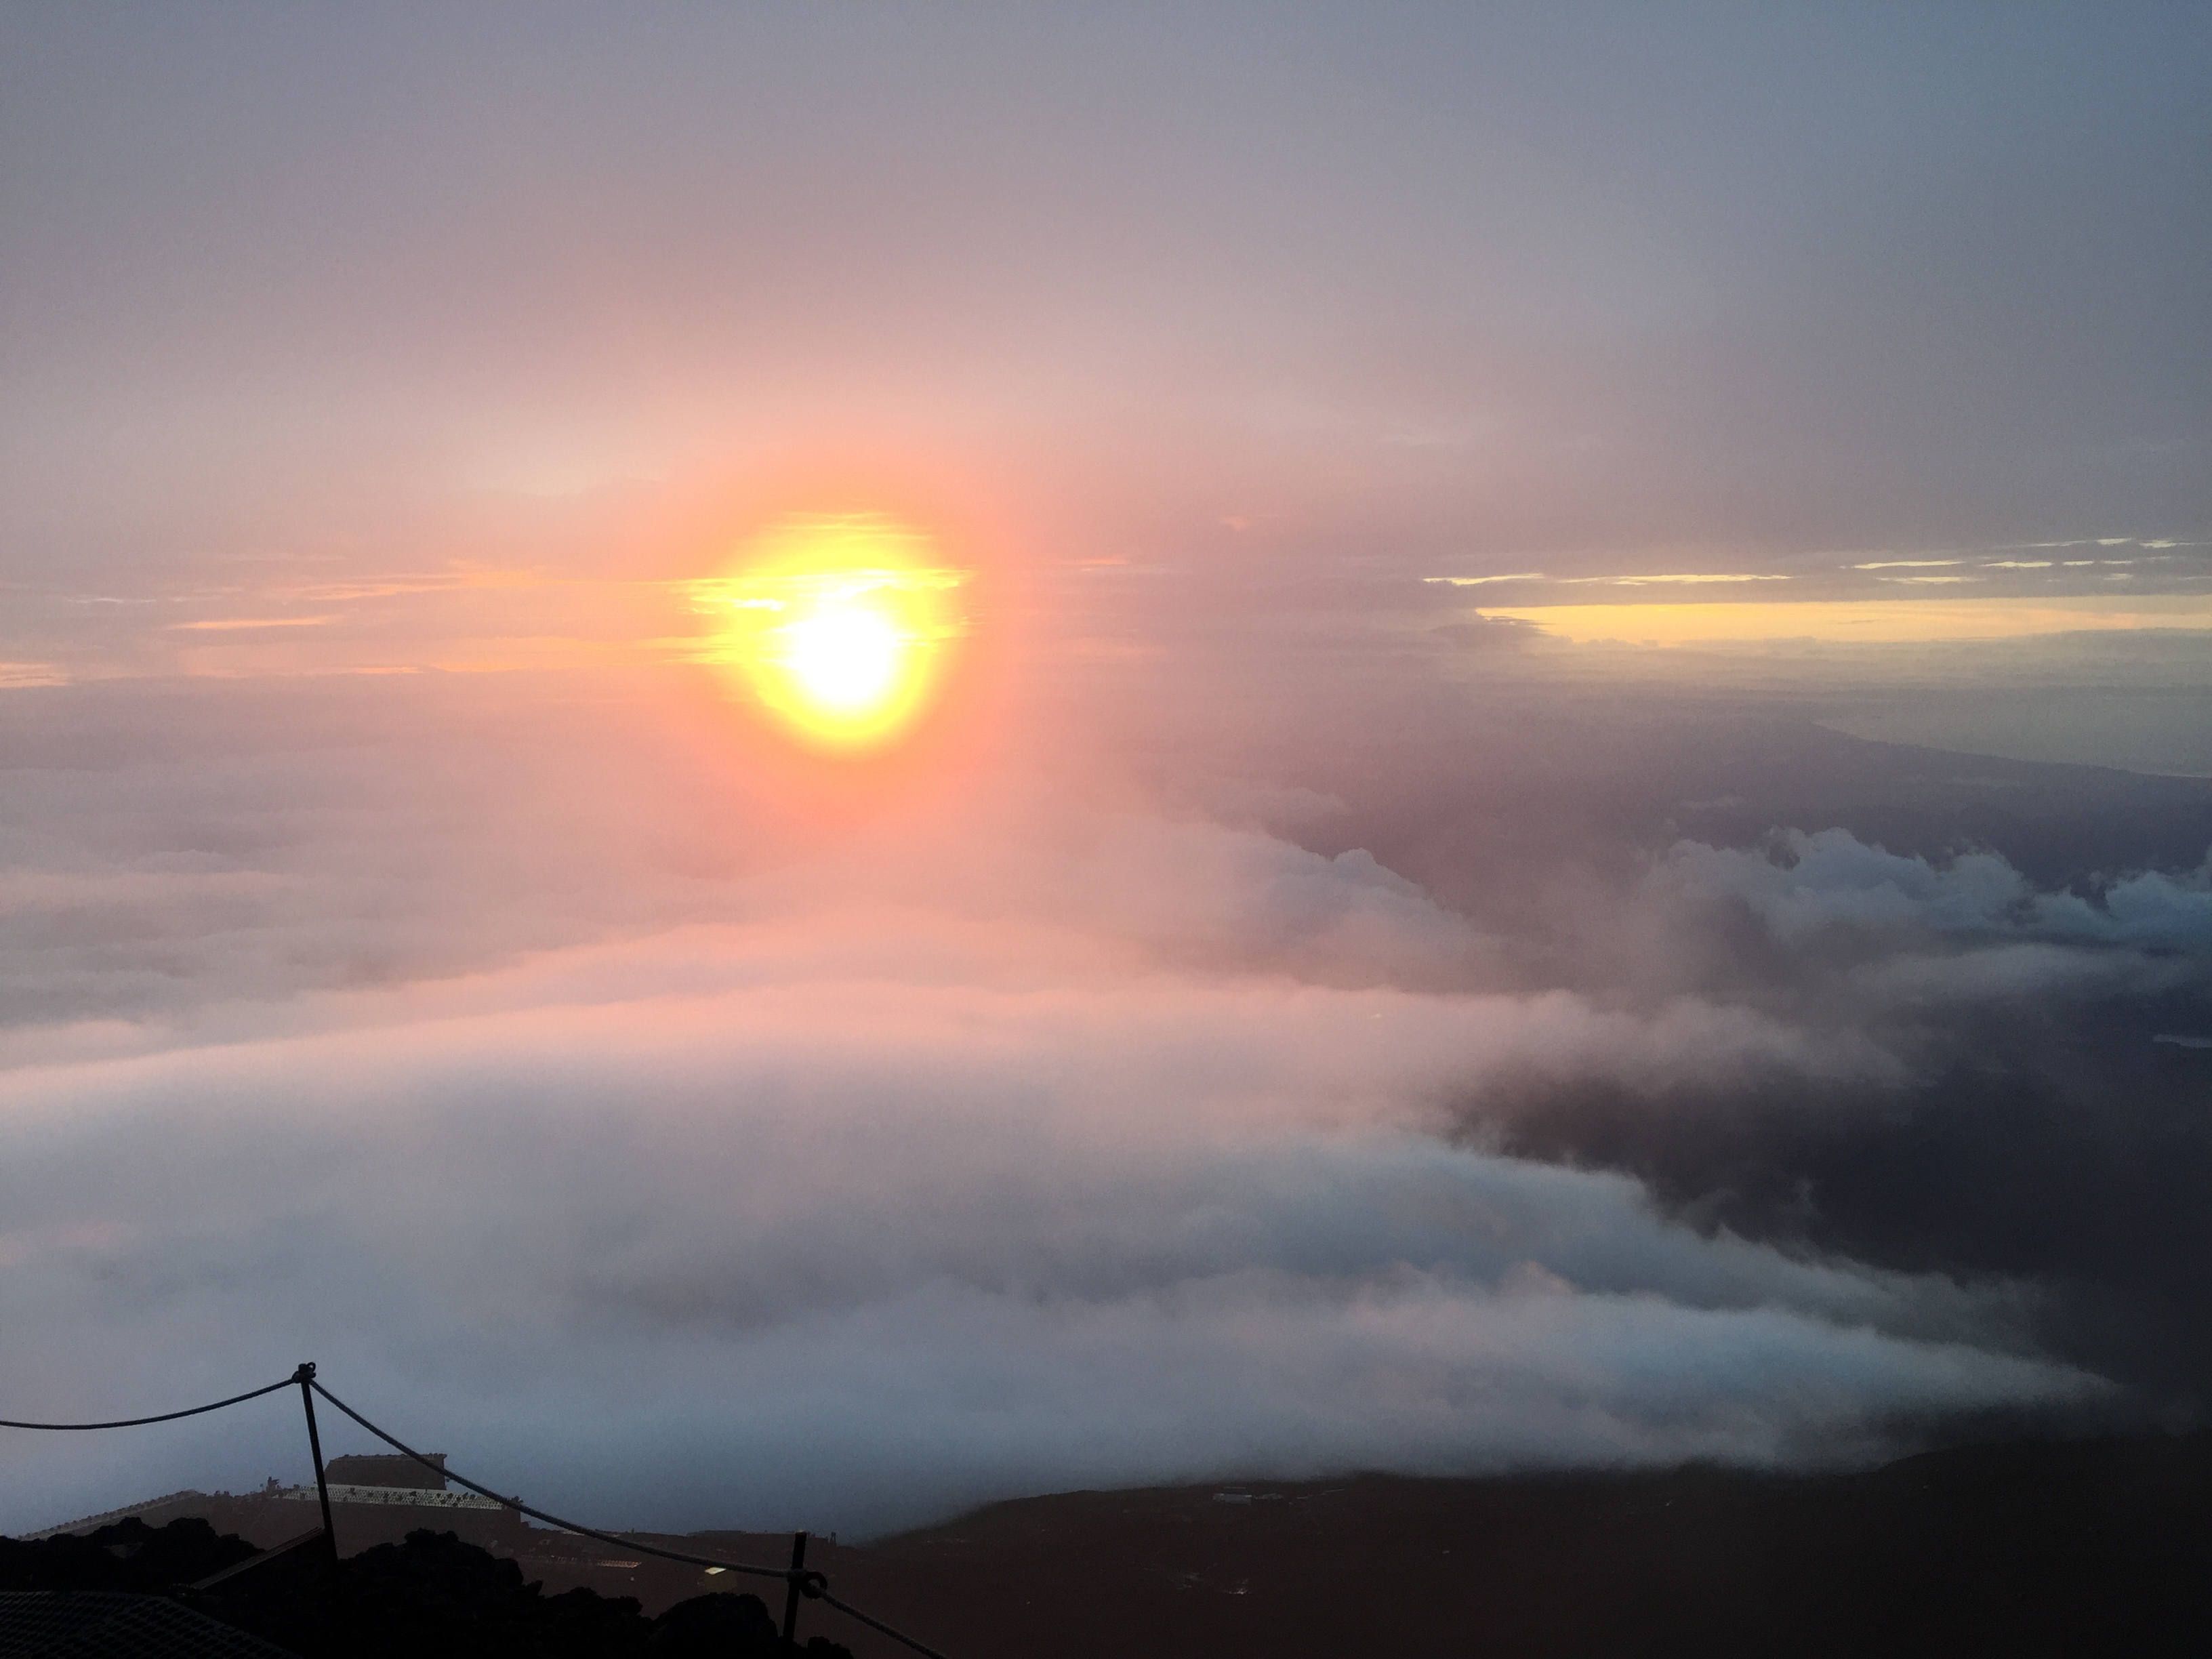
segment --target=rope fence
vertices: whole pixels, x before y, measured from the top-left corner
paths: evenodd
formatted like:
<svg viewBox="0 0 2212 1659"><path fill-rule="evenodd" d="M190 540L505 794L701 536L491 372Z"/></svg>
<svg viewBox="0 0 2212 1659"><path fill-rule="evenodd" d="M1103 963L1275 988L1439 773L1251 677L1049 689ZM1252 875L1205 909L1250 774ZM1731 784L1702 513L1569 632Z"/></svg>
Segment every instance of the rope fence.
<svg viewBox="0 0 2212 1659"><path fill-rule="evenodd" d="M405 1456L476 1492L518 1512L562 1529L626 1549L633 1549L688 1565L722 1568L728 1571L784 1581L791 1576L788 1569L706 1559L657 1548L591 1528L523 1504L519 1498L503 1495L457 1474L407 1446L338 1399L319 1382L313 1383L316 1392L357 1424Z"/></svg>
<svg viewBox="0 0 2212 1659"><path fill-rule="evenodd" d="M0 1427L53 1431L78 1431L129 1427L172 1421L217 1410L290 1387L296 1378L288 1377L283 1381L218 1401L179 1411L137 1419L89 1423L52 1423L0 1419Z"/></svg>
<svg viewBox="0 0 2212 1659"><path fill-rule="evenodd" d="M205 1405L149 1417L93 1423L52 1423L0 1419L0 1427L51 1431L79 1431L131 1427L168 1422L219 1410L295 1386L301 1389L327 1544L333 1561L337 1559L328 1488L313 1407L316 1395L383 1443L428 1469L512 1510L562 1530L617 1547L680 1564L784 1582L788 1591L781 1634L787 1642L795 1642L797 1612L800 1599L820 1601L928 1659L946 1659L940 1652L830 1594L827 1575L804 1565L808 1533L795 1533L791 1565L781 1567L689 1554L602 1531L546 1512L463 1476L407 1445L335 1395L317 1380L314 1363L306 1361L291 1376L271 1384Z"/></svg>

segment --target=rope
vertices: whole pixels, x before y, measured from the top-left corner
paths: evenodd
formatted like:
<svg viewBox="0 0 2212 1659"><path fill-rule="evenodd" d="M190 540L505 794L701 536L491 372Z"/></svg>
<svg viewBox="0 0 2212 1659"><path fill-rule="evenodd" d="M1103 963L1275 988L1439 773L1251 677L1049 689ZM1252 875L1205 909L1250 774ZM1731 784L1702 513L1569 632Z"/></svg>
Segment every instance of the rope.
<svg viewBox="0 0 2212 1659"><path fill-rule="evenodd" d="M829 1594L825 1588L813 1593L812 1599L819 1600L859 1622L903 1644L928 1659L946 1659L944 1656L917 1640L866 1614L848 1603Z"/></svg>
<svg viewBox="0 0 2212 1659"><path fill-rule="evenodd" d="M309 1385L337 1409L383 1442L428 1469L520 1513L613 1547L684 1564L778 1579L795 1584L806 1599L820 1601L928 1659L946 1659L935 1650L829 1594L827 1576L816 1570L796 1568L775 1568L701 1557L646 1544L635 1538L608 1534L547 1513L462 1477L397 1439L331 1394L319 1380Z"/></svg>
<svg viewBox="0 0 2212 1659"><path fill-rule="evenodd" d="M133 1419L87 1423L51 1423L0 1419L0 1427L59 1431L92 1431L142 1425L170 1421L217 1410L292 1386L293 1379L289 1378L236 1396L181 1411Z"/></svg>
<svg viewBox="0 0 2212 1659"><path fill-rule="evenodd" d="M429 1469L507 1507L553 1526L627 1550L633 1550L685 1564L720 1569L788 1582L793 1576L793 1571L693 1556L664 1549L588 1528L525 1504L519 1498L498 1493L433 1462L367 1419L317 1382L311 1386L333 1406L387 1444ZM802 1579L821 1575L802 1573Z"/></svg>
<svg viewBox="0 0 2212 1659"><path fill-rule="evenodd" d="M358 1425L400 1453L436 1474L522 1515L609 1545L685 1565L780 1580L795 1587L806 1599L819 1601L928 1659L945 1659L935 1650L829 1594L827 1576L813 1569L771 1567L692 1555L595 1529L541 1510L466 1479L410 1447L359 1413L313 1378L312 1366L302 1366L295 1376L230 1398L177 1412L137 1419L90 1423L50 1423L0 1419L0 1427L59 1431L80 1431L137 1426L175 1420L224 1408L303 1382Z"/></svg>

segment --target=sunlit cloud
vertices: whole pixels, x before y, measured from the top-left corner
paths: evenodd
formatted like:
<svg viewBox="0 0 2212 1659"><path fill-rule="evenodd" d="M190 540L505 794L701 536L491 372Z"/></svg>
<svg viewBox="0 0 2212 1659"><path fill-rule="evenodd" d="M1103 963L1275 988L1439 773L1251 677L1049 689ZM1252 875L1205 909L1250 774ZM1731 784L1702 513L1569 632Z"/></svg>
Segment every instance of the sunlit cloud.
<svg viewBox="0 0 2212 1659"><path fill-rule="evenodd" d="M1774 603L1485 607L1481 614L1524 622L1578 644L1609 641L1667 644L1802 639L1870 643L2021 638L2079 631L2110 632L2150 629L2212 629L2212 595L2147 594L2126 598L2089 595L2065 599L1909 599L1808 601Z"/></svg>
<svg viewBox="0 0 2212 1659"><path fill-rule="evenodd" d="M1679 585L1729 584L1792 580L1786 573L1674 573L1570 578L1562 585L1583 585L1602 584L1627 586L1672 584Z"/></svg>
<svg viewBox="0 0 2212 1659"><path fill-rule="evenodd" d="M549 586L562 580L543 570L469 568L435 574L405 574L354 581L316 583L268 589L273 596L319 603L373 599L480 590L510 591Z"/></svg>

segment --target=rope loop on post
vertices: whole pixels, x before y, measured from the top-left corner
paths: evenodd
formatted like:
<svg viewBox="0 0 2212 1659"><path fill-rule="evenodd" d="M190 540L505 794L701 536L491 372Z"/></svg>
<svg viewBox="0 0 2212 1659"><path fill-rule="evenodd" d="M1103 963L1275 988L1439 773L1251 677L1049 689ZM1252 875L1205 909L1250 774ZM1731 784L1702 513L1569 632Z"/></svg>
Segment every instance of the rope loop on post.
<svg viewBox="0 0 2212 1659"><path fill-rule="evenodd" d="M809 1600L822 1600L827 1595L828 1583L827 1575L817 1570L805 1570L791 1575L801 1595Z"/></svg>

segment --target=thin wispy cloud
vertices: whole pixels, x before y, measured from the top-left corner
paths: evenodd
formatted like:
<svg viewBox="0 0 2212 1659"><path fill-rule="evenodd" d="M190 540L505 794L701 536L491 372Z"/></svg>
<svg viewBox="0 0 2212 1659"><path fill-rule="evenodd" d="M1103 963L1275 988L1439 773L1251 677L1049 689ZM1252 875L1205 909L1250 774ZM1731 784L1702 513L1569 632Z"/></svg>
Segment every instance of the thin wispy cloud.
<svg viewBox="0 0 2212 1659"><path fill-rule="evenodd" d="M1565 579L1565 585L1607 584L1616 586L1729 584L1792 580L1786 573L1673 573L1585 577Z"/></svg>

